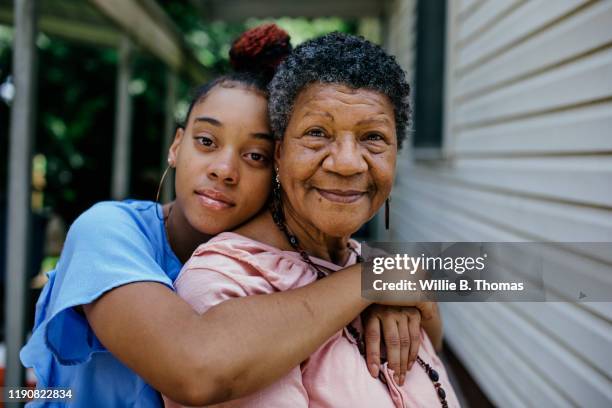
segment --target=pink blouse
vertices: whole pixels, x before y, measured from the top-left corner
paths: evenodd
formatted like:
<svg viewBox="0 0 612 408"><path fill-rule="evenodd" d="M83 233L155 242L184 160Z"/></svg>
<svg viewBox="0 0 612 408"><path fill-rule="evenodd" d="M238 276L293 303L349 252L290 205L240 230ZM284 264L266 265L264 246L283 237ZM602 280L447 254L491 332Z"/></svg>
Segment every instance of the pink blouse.
<svg viewBox="0 0 612 408"><path fill-rule="evenodd" d="M267 407L437 407L441 406L433 384L425 372L416 362L406 376L404 385L400 386L394 381L393 372L385 363L381 369L387 384L370 376L366 363L350 333L344 328L330 338L302 364L268 387L247 397L221 404L215 407ZM230 298L283 291L303 286L316 280L316 271L302 260L298 253L281 250L234 233L222 233L196 249L192 257L184 266L175 283L178 294L193 306L198 313L203 313L213 306ZM459 403L451 386L444 367L437 355L426 333L421 329L421 345L418 355L439 373L439 381L446 392L448 407L458 407ZM313 262L333 271L343 268L319 258L312 258ZM179 407L175 403L164 397L166 407ZM357 328L362 329L359 316L352 324ZM356 262L355 255L351 255L346 267Z"/></svg>

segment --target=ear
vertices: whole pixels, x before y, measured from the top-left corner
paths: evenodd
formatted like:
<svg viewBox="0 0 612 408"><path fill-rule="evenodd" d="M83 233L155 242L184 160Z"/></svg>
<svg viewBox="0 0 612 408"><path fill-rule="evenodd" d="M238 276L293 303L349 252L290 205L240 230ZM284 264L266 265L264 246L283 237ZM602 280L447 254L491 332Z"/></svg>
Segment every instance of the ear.
<svg viewBox="0 0 612 408"><path fill-rule="evenodd" d="M274 158L275 168L279 168L278 163L282 154L282 140L277 140L275 143L275 147Z"/></svg>
<svg viewBox="0 0 612 408"><path fill-rule="evenodd" d="M168 163L172 168L176 167L177 162L180 149L181 142L183 138L185 131L182 127L178 127L175 133L174 139L170 147L168 157Z"/></svg>

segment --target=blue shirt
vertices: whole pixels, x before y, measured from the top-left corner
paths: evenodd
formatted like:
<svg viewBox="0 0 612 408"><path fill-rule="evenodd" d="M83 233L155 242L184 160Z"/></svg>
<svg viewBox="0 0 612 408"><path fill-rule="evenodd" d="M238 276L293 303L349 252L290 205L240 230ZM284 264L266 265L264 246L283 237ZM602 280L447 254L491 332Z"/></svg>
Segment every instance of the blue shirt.
<svg viewBox="0 0 612 408"><path fill-rule="evenodd" d="M38 387L66 387L72 390L73 399L68 407L163 407L159 394L140 377L114 357L98 340L87 321L74 307L91 303L106 292L124 284L143 281L158 282L174 290L172 284L182 266L168 244L160 205L146 201L100 202L81 215L71 226L59 261L55 270L48 273L49 280L38 299L33 334L19 355L25 367L33 367L38 380ZM44 403L36 401L29 404L30 408L42 406L51 407L65 406L63 403Z"/></svg>

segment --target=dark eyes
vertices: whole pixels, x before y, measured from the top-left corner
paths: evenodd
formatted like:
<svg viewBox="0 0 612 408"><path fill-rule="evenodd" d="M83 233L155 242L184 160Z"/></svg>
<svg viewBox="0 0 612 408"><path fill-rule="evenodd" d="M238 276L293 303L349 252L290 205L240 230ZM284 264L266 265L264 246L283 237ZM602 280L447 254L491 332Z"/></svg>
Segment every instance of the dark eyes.
<svg viewBox="0 0 612 408"><path fill-rule="evenodd" d="M214 143L212 139L208 137L204 136L195 136L194 138L198 143L199 144L208 147L212 146Z"/></svg>
<svg viewBox="0 0 612 408"><path fill-rule="evenodd" d="M257 163L257 166L267 165L270 160L268 154L262 153L255 151L243 153L241 157L252 162ZM197 144L206 148L207 149L202 150L208 153L214 151L218 148L213 137L206 136L202 135L198 135L193 137Z"/></svg>
<svg viewBox="0 0 612 408"><path fill-rule="evenodd" d="M365 135L364 140L371 141L384 141L385 139L383 135L379 133L369 133ZM314 137L324 137L327 135L326 134L323 130L319 129L311 129L306 132L306 135Z"/></svg>
<svg viewBox="0 0 612 408"><path fill-rule="evenodd" d="M353 134L356 142L364 148L373 153L379 153L385 150L390 143L389 135L385 132L370 128L371 129L354 129ZM304 131L304 146L313 149L320 149L331 143L335 143L336 136L334 132L328 133L325 129L318 127L314 127ZM345 137L341 135L340 137Z"/></svg>
<svg viewBox="0 0 612 408"><path fill-rule="evenodd" d="M306 132L306 135L316 137L325 137L325 133L323 130L316 128L315 129L311 129Z"/></svg>
<svg viewBox="0 0 612 408"><path fill-rule="evenodd" d="M365 138L366 140L371 141L380 141L384 140L384 138L381 134L377 133L368 133Z"/></svg>
<svg viewBox="0 0 612 408"><path fill-rule="evenodd" d="M261 161L263 162L267 160L267 158L263 155L259 153L248 153L247 156L252 160L257 161Z"/></svg>

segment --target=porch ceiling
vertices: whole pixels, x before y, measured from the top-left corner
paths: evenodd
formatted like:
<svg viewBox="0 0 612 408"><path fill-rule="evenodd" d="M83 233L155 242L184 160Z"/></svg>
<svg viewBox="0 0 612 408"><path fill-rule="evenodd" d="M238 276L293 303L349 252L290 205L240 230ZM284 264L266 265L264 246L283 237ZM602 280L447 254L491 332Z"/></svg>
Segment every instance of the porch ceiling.
<svg viewBox="0 0 612 408"><path fill-rule="evenodd" d="M241 21L250 17L262 18L271 17L275 18L282 17L306 17L310 18L323 17L357 18L379 17L383 14L387 0L314 0L302 1L278 0L191 0L200 10L204 18L212 20Z"/></svg>
<svg viewBox="0 0 612 408"><path fill-rule="evenodd" d="M126 35L136 44L159 59L175 71L182 71L197 83L201 83L210 75L197 59L184 41L182 35L171 20L154 0L93 0L85 1L63 0L45 0L39 2L39 29L46 34L96 46L117 47L122 35ZM0 24L13 25L13 0L0 0Z"/></svg>

